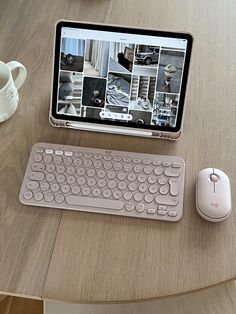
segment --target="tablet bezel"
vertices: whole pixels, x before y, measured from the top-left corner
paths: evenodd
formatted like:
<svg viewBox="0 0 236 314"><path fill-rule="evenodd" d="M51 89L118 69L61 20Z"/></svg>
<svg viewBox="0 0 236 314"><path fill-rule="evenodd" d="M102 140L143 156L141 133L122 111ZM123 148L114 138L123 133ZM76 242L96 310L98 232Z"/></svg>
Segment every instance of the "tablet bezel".
<svg viewBox="0 0 236 314"><path fill-rule="evenodd" d="M134 28L126 26L122 26L90 23L83 22L63 21L59 21L56 25L54 53L53 85L52 91L51 108L50 114L52 119L62 121L76 123L80 122L92 125L94 124L108 127L111 126L133 129L164 132L176 134L181 130L184 109L184 105L189 68L192 48L193 38L190 33L174 32L154 30L139 28ZM182 79L181 90L179 98L178 113L177 112L176 127L171 127L132 123L131 122L127 123L116 121L102 120L98 119L81 117L70 115L57 113L58 91L58 82L60 67L61 31L63 27L97 30L116 33L116 32L123 33L154 36L187 39L187 45L184 65Z"/></svg>

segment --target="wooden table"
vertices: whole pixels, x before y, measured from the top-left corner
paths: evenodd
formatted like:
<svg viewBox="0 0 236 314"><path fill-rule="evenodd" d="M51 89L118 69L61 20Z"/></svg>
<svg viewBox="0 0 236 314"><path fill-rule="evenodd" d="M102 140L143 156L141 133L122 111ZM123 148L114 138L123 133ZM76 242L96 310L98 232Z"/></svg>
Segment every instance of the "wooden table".
<svg viewBox="0 0 236 314"><path fill-rule="evenodd" d="M79 303L95 303L139 301L186 293L234 279L236 275L236 245L235 210L226 221L216 224L206 222L197 215L195 208L195 178L200 169L207 167L217 167L229 174L232 186L233 210L235 205L236 181L236 134L235 51L236 3L223 1L155 0L138 1L134 0L59 0L54 2L43 0L0 1L0 59L6 62L16 59L24 64L28 71L27 81L20 91L20 104L17 113L10 119L0 125L0 293L39 299L53 299ZM190 31L195 34L195 39L188 88L183 136L177 142L112 135L53 128L47 121L50 101L54 24L57 19L67 19L122 24L169 30ZM23 206L18 200L18 195L30 151L33 144L38 141L159 154L179 155L186 160L186 183L184 201L184 216L179 223L171 223L102 215Z"/></svg>

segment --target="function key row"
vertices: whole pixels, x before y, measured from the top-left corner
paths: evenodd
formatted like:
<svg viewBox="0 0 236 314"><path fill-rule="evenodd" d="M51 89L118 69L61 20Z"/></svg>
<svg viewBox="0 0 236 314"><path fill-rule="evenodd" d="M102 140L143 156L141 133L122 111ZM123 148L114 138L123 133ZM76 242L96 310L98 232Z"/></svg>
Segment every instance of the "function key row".
<svg viewBox="0 0 236 314"><path fill-rule="evenodd" d="M34 162L39 162L43 160L44 162L49 163L54 162L55 164L59 164L63 162L67 165L71 165L72 161L71 157L74 156L80 158L73 158L73 161L76 166L80 166L82 163L81 157L83 157L83 163L85 163L85 166L88 167L92 166L92 161L89 159L92 158L95 168L98 168L102 167L102 161L98 159L102 159L105 161L104 166L109 168L111 161L118 164L121 160L125 163L124 168L130 169L128 168L132 167L130 166L127 160L135 165L134 166L135 172L141 172L142 167L141 164L145 165L148 172L152 167L148 165L167 167L179 168L182 166L178 163L174 162L173 163L169 162L163 162L147 160L138 160L141 162L137 163L137 159L122 158L115 156L113 157L105 155L100 158L95 157L99 155L94 155L86 153L82 154L82 153L78 156L78 154L70 152L65 152L61 154L56 154L56 157L50 150L45 150L46 156L41 155L42 152L36 151L36 153L33 157ZM65 157L61 157L64 153ZM47 151L50 151L48 154ZM175 172L175 170L172 171ZM116 169L119 170L121 169ZM128 170L129 171L132 169Z"/></svg>

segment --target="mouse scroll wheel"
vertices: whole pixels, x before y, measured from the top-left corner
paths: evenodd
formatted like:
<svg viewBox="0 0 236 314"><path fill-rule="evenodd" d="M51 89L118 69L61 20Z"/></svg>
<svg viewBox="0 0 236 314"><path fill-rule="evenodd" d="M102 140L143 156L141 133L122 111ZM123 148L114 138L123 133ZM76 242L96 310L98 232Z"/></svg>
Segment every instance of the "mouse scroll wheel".
<svg viewBox="0 0 236 314"><path fill-rule="evenodd" d="M213 182L218 182L219 181L219 177L215 174L211 174L210 176L210 180Z"/></svg>

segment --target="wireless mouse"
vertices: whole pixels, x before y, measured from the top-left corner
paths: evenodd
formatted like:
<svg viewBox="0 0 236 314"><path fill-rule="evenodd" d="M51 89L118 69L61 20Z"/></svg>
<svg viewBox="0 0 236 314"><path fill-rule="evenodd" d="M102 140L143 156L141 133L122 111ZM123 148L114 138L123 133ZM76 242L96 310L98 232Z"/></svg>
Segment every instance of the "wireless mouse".
<svg viewBox="0 0 236 314"><path fill-rule="evenodd" d="M208 221L213 222L219 222L225 219L230 215L231 211L231 193L230 182L228 176L222 171L218 169L214 168L207 168L200 171L197 177L196 186L196 207L198 212L201 217Z"/></svg>

